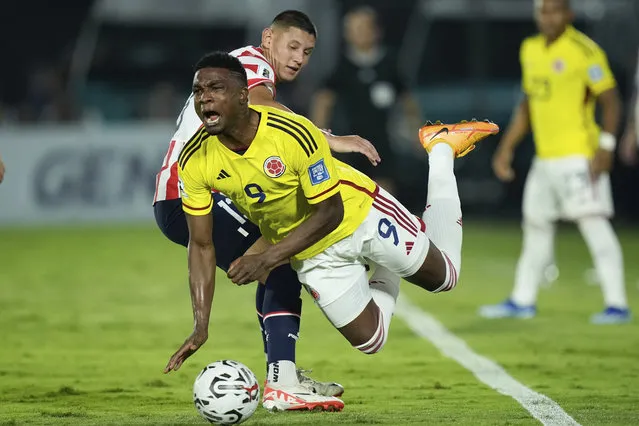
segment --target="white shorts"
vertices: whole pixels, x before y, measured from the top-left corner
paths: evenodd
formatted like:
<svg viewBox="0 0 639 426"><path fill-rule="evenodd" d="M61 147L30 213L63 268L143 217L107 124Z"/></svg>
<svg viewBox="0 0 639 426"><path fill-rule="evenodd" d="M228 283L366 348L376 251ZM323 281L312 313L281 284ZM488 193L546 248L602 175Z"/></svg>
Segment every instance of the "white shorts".
<svg viewBox="0 0 639 426"><path fill-rule="evenodd" d="M588 158L581 156L572 156L559 159L541 159L535 158L525 184L523 199L523 215L525 220L532 223L554 221L561 219L573 221L583 217L595 215L612 216L614 211L609 174L603 174L594 182L591 177Z"/></svg>
<svg viewBox="0 0 639 426"><path fill-rule="evenodd" d="M372 299L365 264L379 265L402 277L411 276L422 266L429 249L429 240L425 233L425 224L411 213L381 187L367 216L354 233L331 246L323 252L311 258L301 261L293 261L292 265L306 289L313 297L316 303L336 328L341 328L355 319Z"/></svg>

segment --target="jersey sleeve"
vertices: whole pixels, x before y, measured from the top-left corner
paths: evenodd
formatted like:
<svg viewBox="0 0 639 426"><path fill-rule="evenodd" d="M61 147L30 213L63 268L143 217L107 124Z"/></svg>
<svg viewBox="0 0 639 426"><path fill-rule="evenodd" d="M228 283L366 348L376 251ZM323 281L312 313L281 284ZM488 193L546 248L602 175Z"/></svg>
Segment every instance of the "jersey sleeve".
<svg viewBox="0 0 639 426"><path fill-rule="evenodd" d="M611 70L606 56L602 49L597 46L597 47L592 54L585 58L586 64L586 75L585 77L587 86L595 96L597 96L610 89L616 87L616 82Z"/></svg>
<svg viewBox="0 0 639 426"><path fill-rule="evenodd" d="M316 204L329 198L340 191L340 180L338 175L335 161L332 155L327 141L323 133L309 121L305 121L303 127L309 132L305 134L306 138L300 138L301 149L296 150L296 167L304 195L310 204Z"/></svg>
<svg viewBox="0 0 639 426"><path fill-rule="evenodd" d="M210 213L213 205L213 201L211 191L212 188L207 184L205 179L199 168L196 158L193 158L183 166L178 166L178 182L183 210L188 214L196 216L202 216Z"/></svg>
<svg viewBox="0 0 639 426"><path fill-rule="evenodd" d="M273 93L275 86L275 73L271 65L266 61L260 57L248 54L237 56L242 64L247 74L248 86L249 90L261 84L266 85Z"/></svg>

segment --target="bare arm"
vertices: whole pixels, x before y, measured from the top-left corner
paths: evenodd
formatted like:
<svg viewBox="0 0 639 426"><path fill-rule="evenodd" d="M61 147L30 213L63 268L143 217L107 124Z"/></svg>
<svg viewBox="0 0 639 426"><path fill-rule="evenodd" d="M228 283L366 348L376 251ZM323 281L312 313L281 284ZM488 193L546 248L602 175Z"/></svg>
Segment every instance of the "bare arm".
<svg viewBox="0 0 639 426"><path fill-rule="evenodd" d="M314 206L313 214L279 243L272 246L265 251L265 255L271 261L268 263L277 264L286 260L316 243L336 229L342 221L344 216L344 211L343 200L339 192L334 195L319 203Z"/></svg>
<svg viewBox="0 0 639 426"><path fill-rule="evenodd" d="M513 180L515 176L512 166L512 161L514 153L516 147L528 133L530 129L530 120L529 103L527 97L525 97L515 108L510 122L501 140L493 158L493 170L498 178L503 181L508 182Z"/></svg>
<svg viewBox="0 0 639 426"><path fill-rule="evenodd" d="M276 108L285 111L290 112L294 112L288 108L274 99L273 94L270 89L263 84L259 85L254 87L249 90L249 100L251 104L258 105L268 106Z"/></svg>
<svg viewBox="0 0 639 426"><path fill-rule="evenodd" d="M196 216L186 214L190 237L188 247L188 257L189 281L194 319L194 329L208 334L209 320L215 285L215 275L216 261L215 250L212 240L212 230L213 224L212 215Z"/></svg>
<svg viewBox="0 0 639 426"><path fill-rule="evenodd" d="M602 129L599 139L599 146L591 162L591 171L593 178L597 178L600 174L611 170L614 162L614 153L616 145L616 137L621 117L622 109L620 97L617 88L612 88L601 93L598 97L598 102L602 109Z"/></svg>
<svg viewBox="0 0 639 426"><path fill-rule="evenodd" d="M332 151L342 153L358 152L366 156L373 165L377 165L381 160L378 153L372 143L356 135L338 136L332 134L324 131L326 138ZM270 106L288 112L294 112L274 99L271 91L264 85L259 85L249 90L250 102L255 105L259 105ZM326 125L320 125L316 123L321 129ZM328 123L327 119L324 123Z"/></svg>
<svg viewBox="0 0 639 426"><path fill-rule="evenodd" d="M259 255L243 256L233 262L230 267L228 273L229 278L236 284L245 284L259 279L264 273L269 271L279 264L286 262L289 258L311 246L322 239L339 226L343 218L344 210L341 194L338 193L315 205L311 216L291 232L288 236L278 243L269 247Z"/></svg>
<svg viewBox="0 0 639 426"><path fill-rule="evenodd" d="M500 142L499 147L500 150L504 150L513 151L516 147L530 131L530 116L529 105L527 97L525 97L515 108L510 122Z"/></svg>
<svg viewBox="0 0 639 426"><path fill-rule="evenodd" d="M186 218L190 235L188 247L188 257L189 281L194 321L194 328L192 333L177 352L172 356L164 371L165 373L178 370L185 360L199 349L207 341L210 315L215 285L215 274L216 262L215 251L212 241L212 232L213 222L212 215L195 216L186 214Z"/></svg>
<svg viewBox="0 0 639 426"><path fill-rule="evenodd" d="M622 103L617 89L613 88L601 93L598 98L598 102L602 109L602 130L613 135L616 135L618 130L622 111Z"/></svg>

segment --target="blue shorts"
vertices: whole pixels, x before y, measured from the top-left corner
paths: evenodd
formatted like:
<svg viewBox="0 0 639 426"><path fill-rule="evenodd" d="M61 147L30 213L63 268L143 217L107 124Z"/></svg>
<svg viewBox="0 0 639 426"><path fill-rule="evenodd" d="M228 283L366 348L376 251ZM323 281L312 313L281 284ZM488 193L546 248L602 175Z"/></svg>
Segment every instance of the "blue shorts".
<svg viewBox="0 0 639 426"><path fill-rule="evenodd" d="M236 208L228 198L218 193L213 193L214 205L211 213L213 216L213 242L216 252L217 266L226 272L233 261L244 254L248 248L252 246L261 235L258 227L252 223L240 212ZM181 199L157 201L154 205L154 215L159 228L168 239L177 244L187 247L189 239L189 233L185 215L182 206Z"/></svg>

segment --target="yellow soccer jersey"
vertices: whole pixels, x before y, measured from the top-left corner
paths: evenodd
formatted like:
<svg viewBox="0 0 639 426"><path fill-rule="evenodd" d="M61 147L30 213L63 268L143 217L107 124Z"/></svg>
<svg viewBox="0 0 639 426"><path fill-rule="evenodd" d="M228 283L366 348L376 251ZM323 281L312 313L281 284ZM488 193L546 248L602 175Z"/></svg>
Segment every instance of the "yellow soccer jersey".
<svg viewBox="0 0 639 426"><path fill-rule="evenodd" d="M203 128L183 148L178 161L181 194L184 211L192 215L208 215L212 207L211 190L216 190L228 196L243 213L254 223L258 225L263 236L272 243L279 242L312 214L312 206L341 191L344 204L344 219L336 229L317 243L295 256L299 261L320 253L336 242L353 233L367 215L378 187L371 179L349 166L333 158L324 135L306 118L269 107L252 105L251 108L260 114L260 121L255 139L243 154L232 151L222 144L217 137L208 135Z"/></svg>
<svg viewBox="0 0 639 426"><path fill-rule="evenodd" d="M615 87L616 83L611 71L605 54L599 46L585 35L570 26L555 42L547 47L544 36L538 35L528 38L521 44L520 59L522 70L522 85L529 102L531 123L538 158L555 158L578 154L592 157L598 145L599 129L595 121L594 114L596 97L605 91Z"/></svg>

